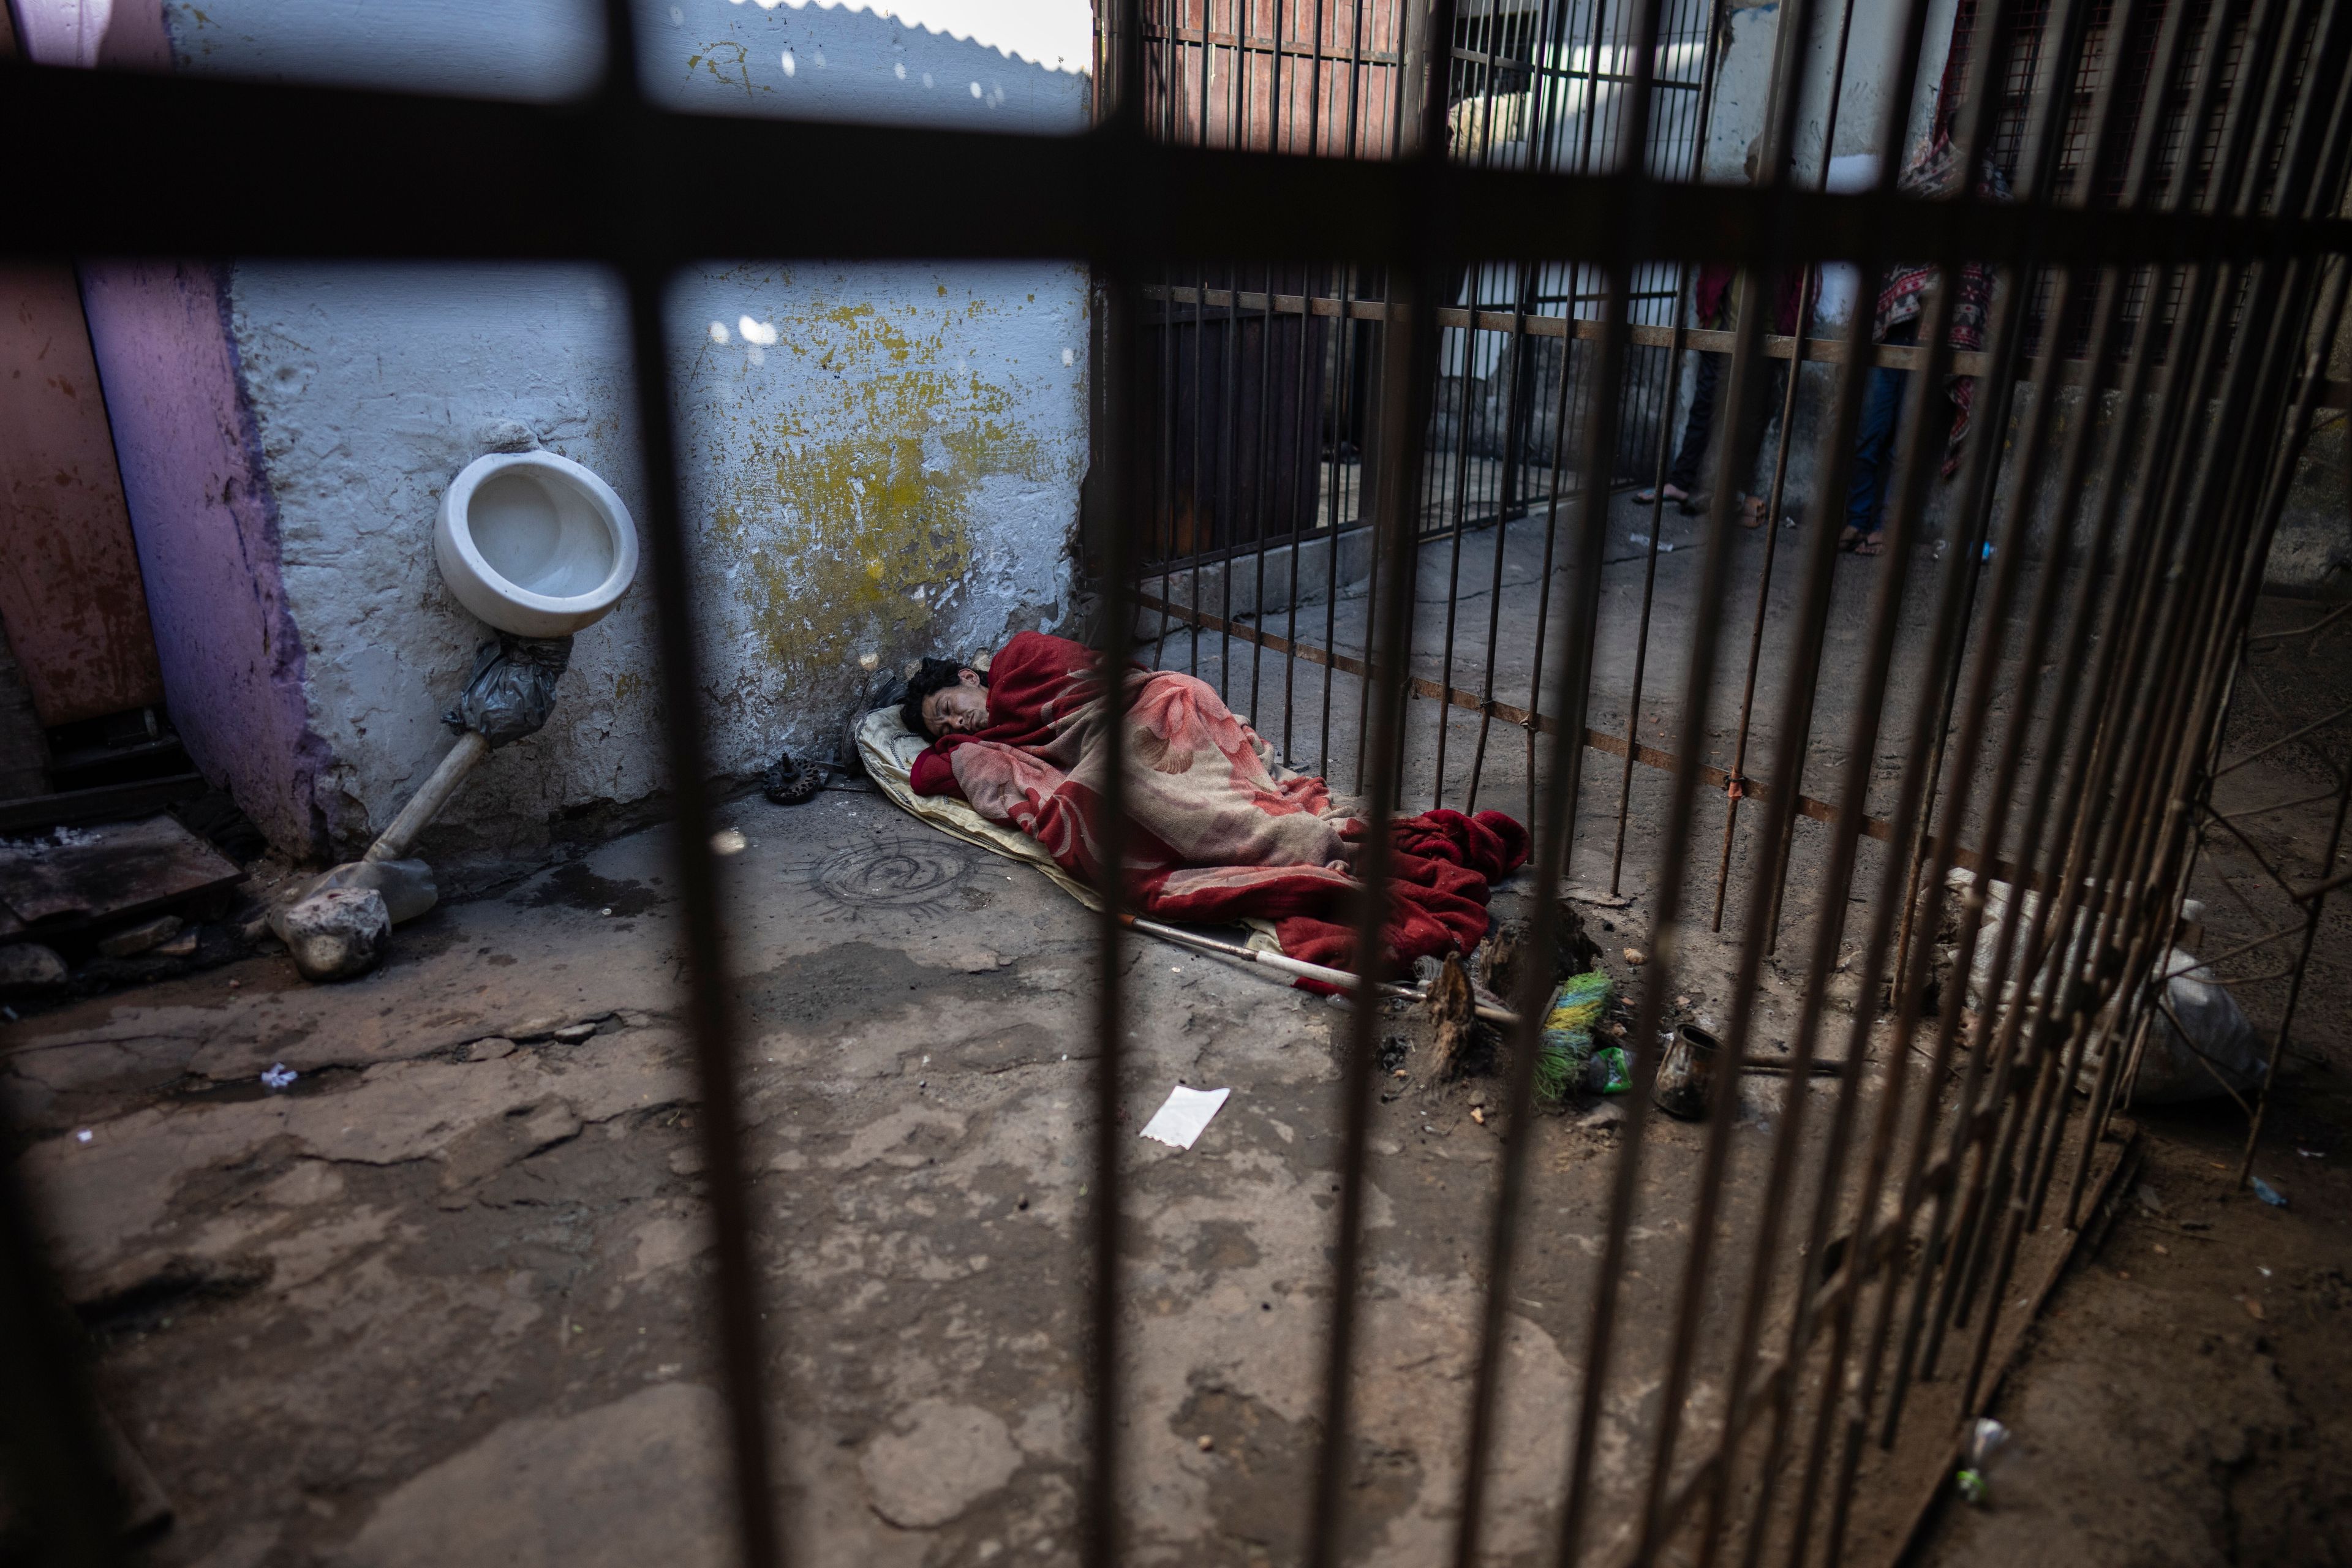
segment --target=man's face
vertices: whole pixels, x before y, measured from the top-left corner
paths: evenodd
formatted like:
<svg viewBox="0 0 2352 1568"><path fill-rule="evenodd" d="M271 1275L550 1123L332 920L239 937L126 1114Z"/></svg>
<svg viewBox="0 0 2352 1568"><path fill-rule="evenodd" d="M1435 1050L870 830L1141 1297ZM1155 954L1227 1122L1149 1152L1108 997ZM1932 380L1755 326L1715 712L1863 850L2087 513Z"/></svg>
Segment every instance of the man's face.
<svg viewBox="0 0 2352 1568"><path fill-rule="evenodd" d="M986 727L989 721L986 694L977 672L968 668L959 670L959 684L941 689L924 698L921 710L927 726L934 736L976 731Z"/></svg>

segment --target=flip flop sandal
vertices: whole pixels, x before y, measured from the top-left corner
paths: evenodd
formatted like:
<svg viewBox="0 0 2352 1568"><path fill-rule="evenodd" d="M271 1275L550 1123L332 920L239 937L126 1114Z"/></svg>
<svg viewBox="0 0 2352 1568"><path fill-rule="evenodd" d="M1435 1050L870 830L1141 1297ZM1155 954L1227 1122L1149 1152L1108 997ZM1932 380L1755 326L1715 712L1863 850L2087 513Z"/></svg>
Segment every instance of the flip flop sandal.
<svg viewBox="0 0 2352 1568"><path fill-rule="evenodd" d="M1878 535L1871 534L1864 538L1853 548L1853 552L1860 556L1875 557L1885 553L1885 544Z"/></svg>
<svg viewBox="0 0 2352 1568"><path fill-rule="evenodd" d="M1838 549L1843 552L1854 552L1866 537L1858 529L1851 525L1846 525L1839 535Z"/></svg>
<svg viewBox="0 0 2352 1568"><path fill-rule="evenodd" d="M787 754L780 754L776 762L766 770L763 778L763 793L767 799L777 804L790 805L803 804L822 791L825 778L825 767L818 763L797 763Z"/></svg>
<svg viewBox="0 0 2352 1568"><path fill-rule="evenodd" d="M1646 507L1659 504L1660 493L1656 489L1645 488L1634 492L1632 498L1634 504Z"/></svg>

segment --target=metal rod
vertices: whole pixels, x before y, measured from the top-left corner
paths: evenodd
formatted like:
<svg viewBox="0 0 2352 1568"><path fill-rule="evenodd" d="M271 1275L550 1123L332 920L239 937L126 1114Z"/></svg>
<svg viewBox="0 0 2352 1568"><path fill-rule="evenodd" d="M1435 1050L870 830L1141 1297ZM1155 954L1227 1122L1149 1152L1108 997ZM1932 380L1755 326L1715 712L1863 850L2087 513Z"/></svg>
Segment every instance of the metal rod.
<svg viewBox="0 0 2352 1568"><path fill-rule="evenodd" d="M1406 509L1416 495L1438 344L1433 308L1448 267L1441 233L1423 235L1428 249L1415 277L1397 292L1422 305L1402 343L1391 334L1383 353L1383 432L1379 510L1390 574L1386 595L1376 599L1370 644L1374 671L1364 706L1374 713L1370 728L1371 773L1380 785L1368 804L1358 871L1363 884L1353 943L1357 967L1368 975L1380 962L1391 866L1391 784L1402 759L1405 680L1412 651L1406 637L1419 528ZM1352 1372L1377 1041L1375 1009L1359 1006L1351 1015L1350 1045L1342 1073L1343 1121L1331 1310L1320 1405L1322 1420L1303 1562L1307 1568L1333 1568L1345 1522L1346 1479L1353 1466ZM1425 62L1438 42L1452 37L1454 0L1433 0L1416 41L1424 63L1425 94L1409 155L1426 166L1442 166L1446 153L1444 80Z"/></svg>

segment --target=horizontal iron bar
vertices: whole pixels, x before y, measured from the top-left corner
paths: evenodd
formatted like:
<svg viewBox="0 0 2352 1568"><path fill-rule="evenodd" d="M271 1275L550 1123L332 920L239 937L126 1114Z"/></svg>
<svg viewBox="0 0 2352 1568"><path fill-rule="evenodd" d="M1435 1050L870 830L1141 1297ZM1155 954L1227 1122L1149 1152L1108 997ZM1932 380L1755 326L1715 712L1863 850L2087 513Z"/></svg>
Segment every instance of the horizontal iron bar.
<svg viewBox="0 0 2352 1568"><path fill-rule="evenodd" d="M1138 608L1160 612L1176 620L1252 642L1270 651L1369 679L1369 667L1363 659L1290 639L1138 591L1132 597ZM1411 695L1486 714L1501 721L1549 733L1557 731L1557 721L1549 715L1535 715L1515 705L1482 699L1470 692L1415 675L1407 680ZM1675 753L1639 744L1632 748L1635 762L1669 773L1681 766ZM1584 736L1588 747L1622 758L1628 752L1625 739L1588 727ZM1836 822L1841 808L1812 797L1800 795L1797 805L1800 815L1826 823ZM1733 776L1724 770L1702 763L1697 769L1698 777L1710 790L1727 791ZM1980 873L1986 867L1985 858L1974 849L1960 845L1953 849L1954 863ZM1861 833L1882 842L1891 842L1893 829L1885 820L1864 815ZM1769 799L1768 786L1750 777L1742 781L1742 798L1759 802ZM2008 861L1994 860L1992 876L2014 883L2018 870ZM1930 839L1930 850L1940 841Z"/></svg>
<svg viewBox="0 0 2352 1568"><path fill-rule="evenodd" d="M1654 183L1625 177L1313 157L1170 145L1108 127L1067 137L691 114L603 100L542 105L9 63L0 66L0 133L43 153L21 162L0 254L604 258L642 267L735 257L1351 259L1410 263L1438 236L1453 254L1606 259L1623 253L1629 231L1644 257L1735 258L1761 265L1870 253L2084 263L2352 252L2352 220L2235 217L1836 193ZM199 129L210 144L270 147L272 178L265 199L236 202L152 155ZM769 187L791 173L799 194Z"/></svg>
<svg viewBox="0 0 2352 1568"><path fill-rule="evenodd" d="M1326 66L1343 69L1358 64L1394 68L1401 61L1393 51L1364 50L1351 55L1344 43L1335 38L1323 43L1320 57ZM1209 46L1255 54L1276 53L1273 35L1252 34L1236 43L1236 35L1229 29L1208 34ZM1154 44L1165 44L1171 37L1178 43L1197 48L1203 39L1200 27L1179 27L1171 31L1147 22L1142 32L1147 53ZM1311 37L1303 41L1292 36L1284 39L1280 50L1281 54L1313 59L1318 47Z"/></svg>
<svg viewBox="0 0 2352 1568"><path fill-rule="evenodd" d="M1391 320L1392 307L1380 300L1155 285L1143 288L1144 298L1168 303L1274 313L1383 321ZM1599 340L1604 324L1600 319L1547 314L1515 315L1511 311L1482 309L1475 312L1459 306L1441 308L1437 317L1442 327L1507 332L1517 328L1532 338ZM1924 365L1927 350L1915 345L1874 344L1872 363L1890 368L1916 371ZM1696 352L1729 353L1736 339L1733 331L1685 328L1680 335L1684 348ZM1810 363L1834 364L1845 363L1848 348L1843 339L1810 338L1803 341L1803 358ZM1636 345L1673 347L1675 331L1671 326L1634 324L1628 327L1628 341ZM1980 352L1954 350L1948 356L1951 374L1981 376L1988 369L1988 356ZM2317 405L2331 408L2352 408L2352 381L2330 380L2322 383ZM1762 339L1765 357L1787 360L1796 356L1797 337L1769 333ZM2071 358L2062 365L2061 384L2080 385L2089 377L2088 362ZM2031 380L2038 358L2021 354L2018 360L2020 380ZM1402 307L1396 307L1392 314L1402 320Z"/></svg>

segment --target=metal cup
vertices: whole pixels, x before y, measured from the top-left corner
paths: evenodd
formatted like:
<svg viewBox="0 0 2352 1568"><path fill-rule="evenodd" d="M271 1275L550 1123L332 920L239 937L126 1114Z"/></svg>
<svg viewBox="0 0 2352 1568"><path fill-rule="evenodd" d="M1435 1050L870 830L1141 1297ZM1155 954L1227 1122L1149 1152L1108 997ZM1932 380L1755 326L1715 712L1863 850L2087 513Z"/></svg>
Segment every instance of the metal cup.
<svg viewBox="0 0 2352 1568"><path fill-rule="evenodd" d="M1655 1075L1652 1096L1654 1104L1668 1114L1683 1120L1704 1120L1711 1100L1713 1082L1720 1043L1710 1032L1693 1025L1684 1025L1677 1029Z"/></svg>

